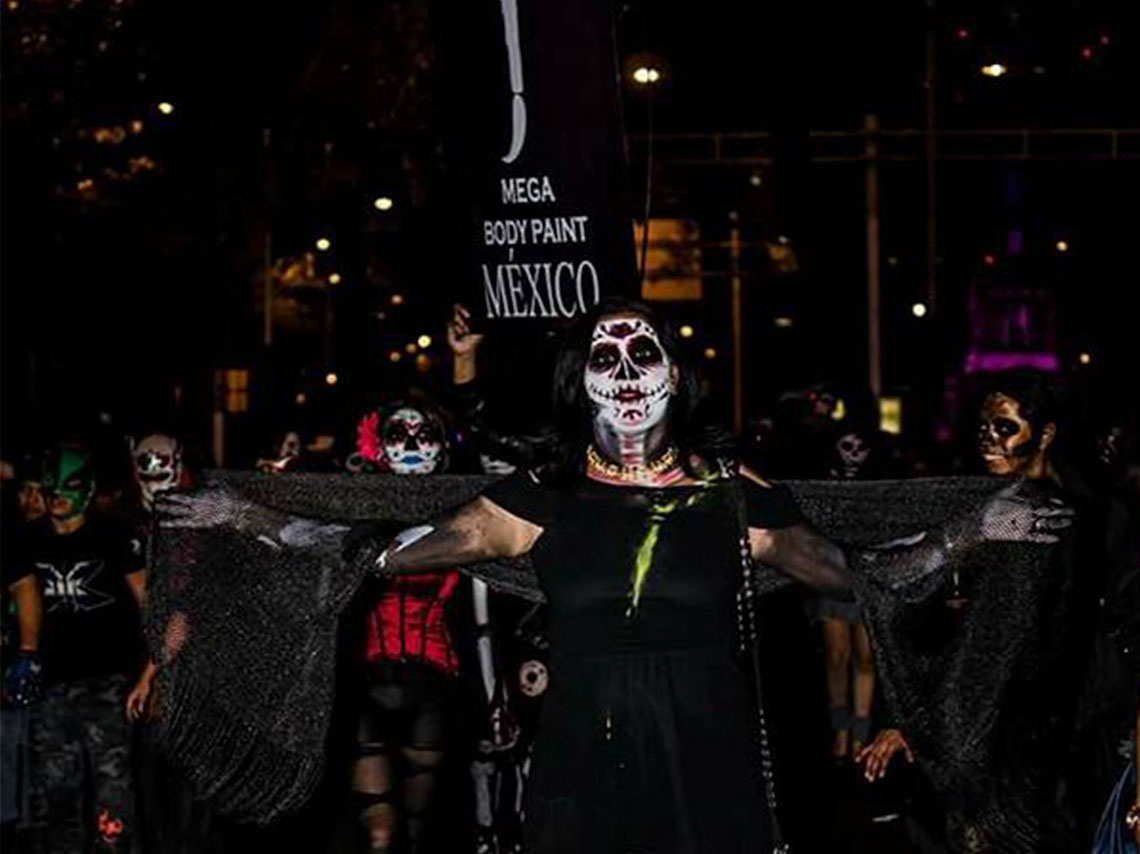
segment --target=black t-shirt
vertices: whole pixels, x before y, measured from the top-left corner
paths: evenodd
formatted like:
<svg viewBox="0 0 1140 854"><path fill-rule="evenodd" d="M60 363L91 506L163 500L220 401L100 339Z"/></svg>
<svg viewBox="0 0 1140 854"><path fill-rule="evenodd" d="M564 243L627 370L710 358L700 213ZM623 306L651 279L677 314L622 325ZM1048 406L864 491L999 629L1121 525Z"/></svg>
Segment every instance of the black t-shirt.
<svg viewBox="0 0 1140 854"><path fill-rule="evenodd" d="M21 546L22 556L12 572L23 571L22 564L38 575L44 600L44 620L40 644L46 682L61 683L96 676L131 672L138 666L141 641L137 606L124 577L145 567L140 540L124 527L105 520L91 519L72 534L60 535L49 530L30 538Z"/></svg>

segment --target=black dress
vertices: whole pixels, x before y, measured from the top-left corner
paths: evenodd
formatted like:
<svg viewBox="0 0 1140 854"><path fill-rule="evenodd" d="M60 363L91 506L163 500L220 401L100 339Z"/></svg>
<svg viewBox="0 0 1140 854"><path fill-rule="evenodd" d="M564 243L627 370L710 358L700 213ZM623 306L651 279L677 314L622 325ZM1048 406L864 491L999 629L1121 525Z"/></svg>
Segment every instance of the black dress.
<svg viewBox="0 0 1140 854"><path fill-rule="evenodd" d="M551 680L536 740L526 819L528 853L727 854L764 851L765 824L756 746L744 674L735 655L735 601L741 578L738 494L727 481L659 489L617 487L586 481L573 490L550 489L525 472L492 485L484 495L504 509L545 529L530 554L549 605ZM802 518L789 492L741 480L749 526L772 529L793 525Z"/></svg>

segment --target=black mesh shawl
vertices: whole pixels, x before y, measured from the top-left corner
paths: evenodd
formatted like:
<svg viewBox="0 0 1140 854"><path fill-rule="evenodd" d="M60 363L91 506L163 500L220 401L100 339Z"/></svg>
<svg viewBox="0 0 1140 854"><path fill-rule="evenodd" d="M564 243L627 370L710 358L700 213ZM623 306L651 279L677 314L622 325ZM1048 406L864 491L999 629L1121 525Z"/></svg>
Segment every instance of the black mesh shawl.
<svg viewBox="0 0 1140 854"><path fill-rule="evenodd" d="M344 537L333 536L310 548L282 548L229 528L164 531L156 538L147 632L160 667L158 715L167 750L203 792L231 814L265 823L302 804L320 777L333 695L336 619L364 578L365 564L343 559ZM1047 744L1055 719L1049 675L1065 639L1066 592L1072 564L1064 539L1059 546L981 543L960 550L953 564L971 600L958 627L940 636L931 614L944 612L938 579L854 561L856 590L865 608L887 703L915 749L923 769L947 804L954 847L967 851L1035 851L1043 781L1048 773ZM305 475L270 476L213 471L207 480L283 513L345 523L372 521L413 524L466 502L480 491L490 478ZM807 518L834 541L854 545L882 543L974 514L1005 482L982 478L867 482L789 482ZM526 560L464 567L499 589L538 601L542 598ZM761 591L789 583L769 570L760 574Z"/></svg>

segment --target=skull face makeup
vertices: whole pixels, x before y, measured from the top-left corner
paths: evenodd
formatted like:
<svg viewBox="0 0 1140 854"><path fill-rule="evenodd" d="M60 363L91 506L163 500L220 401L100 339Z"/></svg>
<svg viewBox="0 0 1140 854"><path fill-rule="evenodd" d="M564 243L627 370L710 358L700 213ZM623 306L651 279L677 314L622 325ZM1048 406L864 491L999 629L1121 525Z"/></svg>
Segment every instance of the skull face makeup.
<svg viewBox="0 0 1140 854"><path fill-rule="evenodd" d="M545 663L535 659L528 659L521 664L519 670L519 689L524 696L532 698L540 696L546 691L549 683L549 673Z"/></svg>
<svg viewBox="0 0 1140 854"><path fill-rule="evenodd" d="M439 424L433 419L428 418L418 410L410 407L403 407L394 412L384 423L381 433L381 443L388 468L396 474L428 474L433 472L441 462L444 437Z"/></svg>
<svg viewBox="0 0 1140 854"><path fill-rule="evenodd" d="M586 365L584 381L587 394L595 409L595 417L619 435L643 434L664 419L673 389L672 364L651 324L641 317L628 315L604 318L597 323L593 332L590 353Z"/></svg>
<svg viewBox="0 0 1140 854"><path fill-rule="evenodd" d="M145 437L135 446L133 459L135 474L139 485L142 504L146 510L152 511L157 494L178 487L182 477L182 450L180 444L176 439L164 434L152 434Z"/></svg>
<svg viewBox="0 0 1140 854"><path fill-rule="evenodd" d="M977 442L985 467L990 474L1001 476L1023 476L1034 465L1036 456L1041 447L1041 442L1034 434L1033 425L1021 415L1018 401L1000 393L994 393L987 397L983 405L978 426Z"/></svg>
<svg viewBox="0 0 1140 854"><path fill-rule="evenodd" d="M832 469L832 476L845 479L853 479L858 477L870 454L871 449L868 443L857 433L852 432L841 435L834 446L839 456L839 466Z"/></svg>

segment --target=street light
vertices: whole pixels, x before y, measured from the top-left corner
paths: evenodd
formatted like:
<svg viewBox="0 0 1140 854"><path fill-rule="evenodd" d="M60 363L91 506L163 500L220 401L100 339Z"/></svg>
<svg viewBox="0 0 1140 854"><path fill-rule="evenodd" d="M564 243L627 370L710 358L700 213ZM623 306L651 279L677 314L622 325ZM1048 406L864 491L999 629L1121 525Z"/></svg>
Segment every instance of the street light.
<svg viewBox="0 0 1140 854"><path fill-rule="evenodd" d="M1067 252L1069 248L1069 244L1064 240L1058 240L1055 245L1055 248L1058 252L1063 253Z"/></svg>
<svg viewBox="0 0 1140 854"><path fill-rule="evenodd" d="M921 302L917 302L912 307L912 313L917 318L922 318L926 316L927 312L927 306Z"/></svg>
<svg viewBox="0 0 1140 854"><path fill-rule="evenodd" d="M331 242L328 238L322 237L316 241L316 248L320 251L328 251L331 247Z"/></svg>
<svg viewBox="0 0 1140 854"><path fill-rule="evenodd" d="M176 110L173 104L164 101L159 103L157 106L159 112L164 115L170 115Z"/></svg>
<svg viewBox="0 0 1140 854"><path fill-rule="evenodd" d="M330 285L335 285L339 284L342 280L340 274L334 272L329 275L327 280Z"/></svg>
<svg viewBox="0 0 1140 854"><path fill-rule="evenodd" d="M418 347L425 349L431 346L432 340L430 336L425 334L418 337L417 341Z"/></svg>
<svg viewBox="0 0 1140 854"><path fill-rule="evenodd" d="M404 301L403 295L399 293L393 293L390 298L391 304L397 306L402 305Z"/></svg>
<svg viewBox="0 0 1140 854"><path fill-rule="evenodd" d="M633 80L640 85L653 85L660 81L661 77L661 72L657 68L649 66L638 66L632 73Z"/></svg>
<svg viewBox="0 0 1140 854"><path fill-rule="evenodd" d="M383 212L391 210L395 204L390 197L382 196L374 200L373 205L376 210Z"/></svg>
<svg viewBox="0 0 1140 854"><path fill-rule="evenodd" d="M981 73L986 76L994 78L998 78L1006 74L1008 70L1007 67L1000 63L995 62L986 65L981 68Z"/></svg>
<svg viewBox="0 0 1140 854"><path fill-rule="evenodd" d="M694 334L694 330L692 326L687 324L680 326L679 333L682 338L691 338Z"/></svg>
<svg viewBox="0 0 1140 854"><path fill-rule="evenodd" d="M1083 365L1087 365L1091 363L1091 355L1086 352L1082 352L1079 356L1079 362Z"/></svg>
<svg viewBox="0 0 1140 854"><path fill-rule="evenodd" d="M333 372L329 372L325 378L326 384L330 386L334 386L338 383L338 378L337 374Z"/></svg>
<svg viewBox="0 0 1140 854"><path fill-rule="evenodd" d="M713 347L709 347L705 349L703 354L705 358L710 360L715 359L717 355L717 351Z"/></svg>

